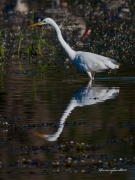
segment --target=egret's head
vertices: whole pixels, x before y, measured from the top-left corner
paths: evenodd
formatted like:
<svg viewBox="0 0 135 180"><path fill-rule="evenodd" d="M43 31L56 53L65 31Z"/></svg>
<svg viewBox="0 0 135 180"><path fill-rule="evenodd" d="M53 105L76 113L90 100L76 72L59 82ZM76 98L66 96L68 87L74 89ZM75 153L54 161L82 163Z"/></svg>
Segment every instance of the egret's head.
<svg viewBox="0 0 135 180"><path fill-rule="evenodd" d="M54 22L54 20L50 18L45 18L45 19L37 23L30 25L30 27L38 26L38 25L51 24L51 26Z"/></svg>
<svg viewBox="0 0 135 180"><path fill-rule="evenodd" d="M55 135L50 135L42 134L38 132L34 132L33 135L38 136L38 137L46 139L48 141L56 141L57 140L57 136Z"/></svg>

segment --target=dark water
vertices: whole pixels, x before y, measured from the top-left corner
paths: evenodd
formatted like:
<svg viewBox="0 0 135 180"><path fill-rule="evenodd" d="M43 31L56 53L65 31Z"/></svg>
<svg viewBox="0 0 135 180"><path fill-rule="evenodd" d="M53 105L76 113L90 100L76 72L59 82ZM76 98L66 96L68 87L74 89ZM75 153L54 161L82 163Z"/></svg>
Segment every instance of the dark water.
<svg viewBox="0 0 135 180"><path fill-rule="evenodd" d="M61 57L56 56L46 50L46 46L44 46L45 56L40 56L29 58L26 54L28 39L25 32L22 49L25 51L18 58L17 47L21 27L29 25L32 12L28 13L34 8L38 11L36 19L43 13L43 9L47 4L35 1L23 2L22 9L16 3L16 1L12 1L11 5L6 1L2 1L0 9L1 13L0 22L3 29L3 34L5 46L5 57L0 59L0 180L9 179L71 179L75 178L80 179L106 179L134 179L135 167L135 132L134 134L135 125L134 121L135 115L135 68L122 64L117 72L96 74L95 81L91 84L87 75L82 73L70 65L68 69L63 63L66 58L63 53ZM54 34L49 44L55 43ZM54 49L59 49L58 41ZM21 13L14 14L15 9ZM51 17L56 16L54 12ZM52 63L47 64L48 60Z"/></svg>
<svg viewBox="0 0 135 180"><path fill-rule="evenodd" d="M99 177L104 179L105 177L110 178L112 177L126 179L132 179L134 176L134 130L135 126L134 122L135 110L134 112L135 94L135 77L133 73L129 75L133 69L129 68L117 72L116 75L101 74L96 76L95 81L91 86L86 75L75 70L51 68L44 73L34 74L23 74L23 71L15 71L9 75L1 75L1 79L0 94L1 98L0 107L0 124L0 146L1 166L0 171L1 175L1 179L23 179L27 177L33 178L48 179L67 179L77 177L78 179ZM47 134L46 139L35 136L39 133ZM104 170L110 170L115 168L116 171L111 174L108 172L104 172ZM125 71L126 76L121 75ZM19 72L21 74L15 74Z"/></svg>

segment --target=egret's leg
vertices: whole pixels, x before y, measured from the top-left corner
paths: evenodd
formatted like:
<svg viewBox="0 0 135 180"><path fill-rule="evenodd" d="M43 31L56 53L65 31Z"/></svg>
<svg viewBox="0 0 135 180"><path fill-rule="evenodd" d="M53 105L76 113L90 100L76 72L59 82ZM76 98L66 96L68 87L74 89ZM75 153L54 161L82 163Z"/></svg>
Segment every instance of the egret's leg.
<svg viewBox="0 0 135 180"><path fill-rule="evenodd" d="M95 73L92 73L92 80L94 80Z"/></svg>
<svg viewBox="0 0 135 180"><path fill-rule="evenodd" d="M92 85L92 81L91 78L88 84L91 88Z"/></svg>
<svg viewBox="0 0 135 180"><path fill-rule="evenodd" d="M93 79L92 76L91 72L87 72L91 80Z"/></svg>

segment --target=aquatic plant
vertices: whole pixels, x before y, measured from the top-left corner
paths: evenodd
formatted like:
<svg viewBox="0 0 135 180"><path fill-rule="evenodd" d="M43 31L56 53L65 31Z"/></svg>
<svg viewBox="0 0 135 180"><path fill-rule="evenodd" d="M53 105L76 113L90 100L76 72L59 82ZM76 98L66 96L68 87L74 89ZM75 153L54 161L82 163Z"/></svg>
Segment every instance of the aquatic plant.
<svg viewBox="0 0 135 180"><path fill-rule="evenodd" d="M40 38L41 40L41 35L40 35L42 32L39 34L37 31L36 34L33 30L33 29L32 27L32 32L30 33L29 40L30 44L29 42L27 49L27 53L29 57L34 54L34 55L38 55L41 54L41 43L40 40L41 42ZM34 22L34 10L32 10L31 24L32 23Z"/></svg>
<svg viewBox="0 0 135 180"><path fill-rule="evenodd" d="M32 32L29 37L29 40L30 44L28 45L27 52L28 56L31 56L32 54L37 55L41 55L42 53L42 44L43 44L48 48L54 53L58 53L45 41L47 40L43 39L43 36L45 32L43 28L43 26L40 31L36 31L35 33L35 31L32 26ZM32 14L31 22L33 25L34 21L34 11L33 9Z"/></svg>
<svg viewBox="0 0 135 180"><path fill-rule="evenodd" d="M18 45L18 54L20 57L21 53L21 46L23 38L23 30L20 34Z"/></svg>
<svg viewBox="0 0 135 180"><path fill-rule="evenodd" d="M3 57L4 55L4 47L2 37L2 30L0 30L0 57Z"/></svg>
<svg viewBox="0 0 135 180"><path fill-rule="evenodd" d="M38 33L34 34L36 33L32 32L29 38L29 42L30 42L28 45L27 49L27 53L29 57L32 55L40 55L41 53L41 44L40 39Z"/></svg>
<svg viewBox="0 0 135 180"><path fill-rule="evenodd" d="M32 11L31 23L34 23L34 8Z"/></svg>
<svg viewBox="0 0 135 180"><path fill-rule="evenodd" d="M51 49L53 53L57 53L57 51L53 48L43 39L42 38L42 43L46 45L49 49Z"/></svg>
<svg viewBox="0 0 135 180"><path fill-rule="evenodd" d="M21 49L23 37L27 35L23 33L27 30L26 29L25 27L20 33L20 35L18 45L18 54L20 57L21 53ZM28 56L32 55L33 51L33 40L31 44L28 44L26 52L27 52ZM37 38L34 34L33 36L33 31L29 37L29 39L30 43L33 38L35 40ZM35 22L34 21L34 11L33 9L32 14L31 23Z"/></svg>
<svg viewBox="0 0 135 180"><path fill-rule="evenodd" d="M31 56L33 49L33 47L31 43L30 45L28 45L27 49L27 53L29 57Z"/></svg>

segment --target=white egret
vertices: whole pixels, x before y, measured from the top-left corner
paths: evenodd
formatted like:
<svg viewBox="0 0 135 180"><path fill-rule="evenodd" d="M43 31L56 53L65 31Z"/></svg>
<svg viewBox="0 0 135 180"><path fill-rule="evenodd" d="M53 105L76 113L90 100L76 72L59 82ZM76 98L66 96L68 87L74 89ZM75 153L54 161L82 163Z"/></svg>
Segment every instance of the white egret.
<svg viewBox="0 0 135 180"><path fill-rule="evenodd" d="M118 69L119 67L118 62L114 60L107 57L106 57L89 52L78 51L74 51L65 41L62 36L61 31L59 27L55 22L53 19L49 18L45 18L43 21L33 24L29 27L33 27L34 26L48 24L53 26L55 30L59 41L63 48L66 52L69 57L69 58L73 64L79 68L81 70L87 73L91 79L91 80L94 79L94 74L97 72L101 72L110 69Z"/></svg>
<svg viewBox="0 0 135 180"><path fill-rule="evenodd" d="M62 132L64 127L65 123L66 120L73 110L74 109L77 107L81 107L83 106L97 104L97 103L106 101L107 99L111 99L115 98L118 94L119 92L119 88L117 87L104 87L100 85L95 85L91 87L90 82L87 86L83 86L77 90L73 96L70 101L61 118L60 119L59 125L57 130L54 134L46 135L48 134L43 134L36 132L34 134L39 137L44 138L48 141L56 141Z"/></svg>

